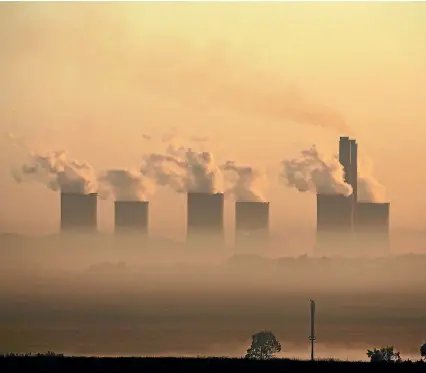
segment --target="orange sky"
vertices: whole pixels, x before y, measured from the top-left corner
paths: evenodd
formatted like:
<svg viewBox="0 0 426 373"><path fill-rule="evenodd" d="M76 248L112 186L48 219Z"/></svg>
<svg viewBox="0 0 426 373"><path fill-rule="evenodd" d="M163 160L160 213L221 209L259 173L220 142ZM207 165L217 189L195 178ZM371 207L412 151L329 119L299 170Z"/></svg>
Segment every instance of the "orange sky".
<svg viewBox="0 0 426 373"><path fill-rule="evenodd" d="M426 69L426 3L154 3L0 3L0 43L2 47L0 63L0 128L2 132L11 131L32 150L67 149L75 158L92 163L97 169L138 166L138 157L145 151L160 150L158 142L146 142L141 138L144 133L162 135L175 125L184 138L184 145L196 146L188 140L192 136L210 136L210 141L202 146L214 153L219 162L229 159L264 167L270 175L270 188L265 192L272 204L272 229L298 224L313 226L315 217L315 197L285 188L277 183L279 162L315 142L325 151L336 151L339 131L295 123L271 114L275 100L288 100L294 89L312 105L324 105L343 118L359 142L359 150L375 162L375 175L386 188L392 207L392 227L408 226L421 229L426 226L426 172L419 165L426 160L426 151L422 145L426 134ZM55 230L58 223L58 196L40 185L28 184L16 185L10 175L10 168L23 160L24 155L3 138L0 150L0 191L3 198L0 209L0 231ZM152 198L153 228L161 233L179 232L182 227L184 196L160 191ZM112 201L100 202L100 227L105 230L112 226ZM246 89L234 84L237 79L245 81L252 90L250 100Z"/></svg>

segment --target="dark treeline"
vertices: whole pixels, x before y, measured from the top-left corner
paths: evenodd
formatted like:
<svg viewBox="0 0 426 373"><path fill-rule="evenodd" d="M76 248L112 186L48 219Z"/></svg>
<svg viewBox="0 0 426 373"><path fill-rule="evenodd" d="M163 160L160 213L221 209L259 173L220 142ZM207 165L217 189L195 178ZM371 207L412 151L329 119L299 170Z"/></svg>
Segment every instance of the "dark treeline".
<svg viewBox="0 0 426 373"><path fill-rule="evenodd" d="M315 362L284 359L276 359L264 361L260 361L241 359L219 358L99 358L62 357L41 356L37 357L6 357L0 358L0 371L16 371L22 369L26 371L61 371L65 370L72 371L112 371L135 372L175 372L179 371L186 372L215 372L226 371L243 372L260 371L281 372L285 371L290 372L308 371L313 372L356 372L363 371L414 372L424 372L425 364L421 362L403 362L396 364L389 364L357 362L347 362L328 360Z"/></svg>

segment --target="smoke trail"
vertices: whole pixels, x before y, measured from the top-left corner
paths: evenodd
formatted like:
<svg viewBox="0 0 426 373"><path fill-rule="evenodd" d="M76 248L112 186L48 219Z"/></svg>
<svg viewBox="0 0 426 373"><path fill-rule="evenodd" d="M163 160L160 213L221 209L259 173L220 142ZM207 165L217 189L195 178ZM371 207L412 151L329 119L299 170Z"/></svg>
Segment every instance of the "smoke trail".
<svg viewBox="0 0 426 373"><path fill-rule="evenodd" d="M118 201L142 201L146 200L147 195L153 193L155 185L151 180L143 176L139 171L122 169L113 169L102 172L98 179L101 198L107 198L111 196Z"/></svg>
<svg viewBox="0 0 426 373"><path fill-rule="evenodd" d="M261 202L265 200L263 195L262 190L266 185L267 182L266 177L263 173L258 170L256 170L249 166L239 166L233 161L228 161L220 167L225 173L225 180L227 180L231 183L231 187L224 192L230 194L238 201L257 201Z"/></svg>
<svg viewBox="0 0 426 373"><path fill-rule="evenodd" d="M343 167L340 163L337 157L328 158L319 153L315 145L310 148L301 152L301 156L295 159L285 160L282 162L283 168L280 175L286 182L289 187L293 187L302 192L310 191L315 193L324 194L342 194L346 196L352 194L352 187L344 182L344 176Z"/></svg>
<svg viewBox="0 0 426 373"><path fill-rule="evenodd" d="M56 151L51 153L43 155L39 154L31 154L29 162L22 165L17 169L12 169L12 174L17 182L38 182L43 184L53 191L59 191L69 193L76 193L87 194L97 191L97 184L94 170L91 165L77 161L78 160L69 159L66 151Z"/></svg>
<svg viewBox="0 0 426 373"><path fill-rule="evenodd" d="M359 202L374 202L381 203L386 202L386 189L378 180L374 178L373 173L374 173L372 161L368 158L364 157L359 157L358 164L358 187L357 198Z"/></svg>
<svg viewBox="0 0 426 373"><path fill-rule="evenodd" d="M196 152L189 148L180 147L176 147L169 145L165 153L166 154L154 153L144 156L144 163L141 169L141 173L145 176L152 179L160 185L170 187L178 193L195 192L213 193L221 191L221 175L220 170L215 164L212 154L208 152Z"/></svg>

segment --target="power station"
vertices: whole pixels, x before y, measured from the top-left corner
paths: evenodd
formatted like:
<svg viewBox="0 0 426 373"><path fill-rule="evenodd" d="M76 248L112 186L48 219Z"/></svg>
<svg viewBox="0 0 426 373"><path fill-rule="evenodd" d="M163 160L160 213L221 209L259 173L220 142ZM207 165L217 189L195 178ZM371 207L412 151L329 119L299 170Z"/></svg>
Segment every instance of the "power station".
<svg viewBox="0 0 426 373"><path fill-rule="evenodd" d="M348 195L320 193L316 194L317 224L315 254L321 256L368 256L387 255L389 251L389 227L390 203L358 201L358 145L355 139L340 136L339 147L339 158L344 174L344 181L352 187L352 193ZM187 243L194 246L199 250L208 247L218 247L224 245L224 193L215 193L187 192ZM262 255L262 247L269 241L270 202L236 201L235 203L235 251L240 252L254 252ZM97 232L97 193L85 194L62 192L60 196L61 211L60 226L62 232ZM149 201L114 201L114 225L116 233L136 233L142 237L149 235Z"/></svg>
<svg viewBox="0 0 426 373"><path fill-rule="evenodd" d="M262 249L262 244L266 244L269 236L269 212L270 202L242 201L236 201L235 206L235 246L237 251L240 252L252 253L254 251L258 253L259 249Z"/></svg>
<svg viewBox="0 0 426 373"><path fill-rule="evenodd" d="M352 192L349 196L339 195L317 195L317 229L316 254L321 256L344 255L356 256L363 255L387 255L389 251L389 203L358 202L358 145L356 140L345 137L340 137L339 146L339 161L343 167L344 181L352 187Z"/></svg>

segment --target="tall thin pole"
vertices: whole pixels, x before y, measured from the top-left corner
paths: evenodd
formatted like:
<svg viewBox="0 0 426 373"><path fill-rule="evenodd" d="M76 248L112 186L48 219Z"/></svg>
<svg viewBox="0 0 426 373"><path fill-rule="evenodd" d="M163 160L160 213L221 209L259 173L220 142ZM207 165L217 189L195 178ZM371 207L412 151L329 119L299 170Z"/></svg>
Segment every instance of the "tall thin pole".
<svg viewBox="0 0 426 373"><path fill-rule="evenodd" d="M311 298L310 300L310 306L311 326L311 333L309 339L311 342L311 361L315 360L314 359L314 342L316 338L315 333L315 303Z"/></svg>

